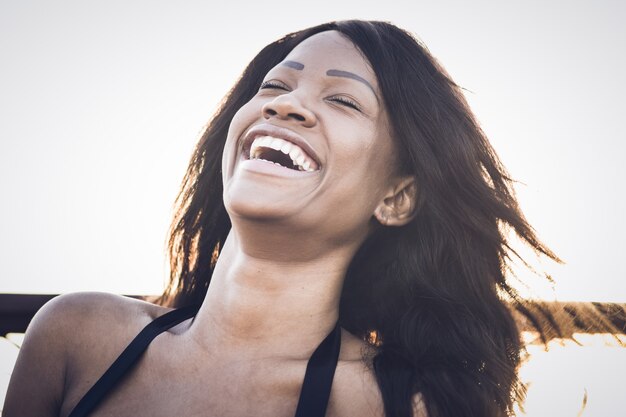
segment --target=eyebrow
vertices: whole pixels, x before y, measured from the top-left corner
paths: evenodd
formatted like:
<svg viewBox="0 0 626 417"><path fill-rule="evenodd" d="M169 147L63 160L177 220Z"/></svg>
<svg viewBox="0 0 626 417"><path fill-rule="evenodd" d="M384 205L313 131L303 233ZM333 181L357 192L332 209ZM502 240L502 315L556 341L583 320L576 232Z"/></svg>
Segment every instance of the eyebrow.
<svg viewBox="0 0 626 417"><path fill-rule="evenodd" d="M302 70L304 69L304 65L298 62L294 61L287 60L282 62L281 65L286 66L293 69L298 70Z"/></svg>
<svg viewBox="0 0 626 417"><path fill-rule="evenodd" d="M367 80L360 76L356 74L347 71L334 69L331 69L326 72L327 77L328 76L342 77L355 80L360 82L366 85L374 94L378 102L379 100L378 95L373 87ZM304 64L295 61L288 60L281 62L281 65L300 71L304 69Z"/></svg>
<svg viewBox="0 0 626 417"><path fill-rule="evenodd" d="M334 69L331 69L326 72L326 75L330 76L343 77L355 80L360 82L364 84L371 90L378 101L379 101L378 96L375 90L371 84L367 80L356 74L346 71Z"/></svg>

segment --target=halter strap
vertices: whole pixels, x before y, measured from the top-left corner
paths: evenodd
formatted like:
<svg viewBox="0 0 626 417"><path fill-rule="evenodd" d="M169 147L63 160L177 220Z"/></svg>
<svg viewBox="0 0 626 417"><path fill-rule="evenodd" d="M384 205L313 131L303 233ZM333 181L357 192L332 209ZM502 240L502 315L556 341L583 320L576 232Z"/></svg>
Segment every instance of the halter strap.
<svg viewBox="0 0 626 417"><path fill-rule="evenodd" d="M341 340L341 330L338 323L332 331L331 331L314 352L308 362L299 401L296 411L295 417L324 417L326 412L334 375L339 356Z"/></svg>
<svg viewBox="0 0 626 417"><path fill-rule="evenodd" d="M174 326L194 316L198 310L198 306L189 306L173 310L157 318L147 325L130 343L115 361L77 404L68 417L85 417L99 404L106 395L125 374L136 364L137 360L144 352L155 337Z"/></svg>
<svg viewBox="0 0 626 417"><path fill-rule="evenodd" d="M115 386L133 367L155 337L178 324L194 316L198 312L199 306L188 306L171 311L157 318L147 325L130 343L107 370L89 390L73 409L68 417L85 417L98 406L105 397ZM338 323L316 349L308 361L295 417L325 417L333 379L339 355L341 340L341 330Z"/></svg>

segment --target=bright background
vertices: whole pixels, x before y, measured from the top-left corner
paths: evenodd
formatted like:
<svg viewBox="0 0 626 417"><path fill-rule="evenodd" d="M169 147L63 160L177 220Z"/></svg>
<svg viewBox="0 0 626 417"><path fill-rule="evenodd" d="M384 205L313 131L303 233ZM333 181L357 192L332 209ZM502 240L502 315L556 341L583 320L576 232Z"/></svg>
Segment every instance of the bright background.
<svg viewBox="0 0 626 417"><path fill-rule="evenodd" d="M84 1L0 0L0 288L0 292L53 293L82 290L97 290L133 294L159 293L167 275L164 247L173 202L190 154L204 124L244 67L260 48L286 33L329 20L356 18L388 20L415 33L466 90L471 105L511 175L522 183L517 188L523 209L543 240L567 262L567 266L543 265L558 281L556 289L536 287L536 294L549 299L626 302L626 284L623 260L626 209L622 181L626 179L624 117L626 58L626 7L622 1L402 1L238 2L174 1Z"/></svg>
<svg viewBox="0 0 626 417"><path fill-rule="evenodd" d="M557 279L556 291L532 279L535 294L548 299L626 302L626 282L624 270L625 202L622 182L626 179L624 117L626 58L626 3L618 0L434 1L317 0L313 2L279 2L126 0L88 1L0 0L0 292L49 293L94 290L133 294L159 294L167 274L164 251L172 204L197 137L222 97L257 50L286 33L329 20L352 18L388 20L415 33L467 91L467 98L504 163L517 181L521 206L543 240L567 262L566 266L541 265ZM554 341L548 354L536 345L528 347L533 359L522 369L522 380L529 381L528 416L623 417L624 348L608 347L603 336L589 336L582 346ZM20 345L21 336L0 340L0 404ZM586 397L587 409L579 414Z"/></svg>

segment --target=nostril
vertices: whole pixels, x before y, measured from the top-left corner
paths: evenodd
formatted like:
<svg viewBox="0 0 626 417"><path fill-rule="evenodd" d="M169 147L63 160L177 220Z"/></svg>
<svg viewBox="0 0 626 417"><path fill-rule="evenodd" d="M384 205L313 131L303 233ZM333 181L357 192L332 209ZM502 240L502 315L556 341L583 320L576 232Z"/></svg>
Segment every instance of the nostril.
<svg viewBox="0 0 626 417"><path fill-rule="evenodd" d="M276 118L295 121L300 124L310 125L315 124L315 117L313 113L304 107L300 106L298 102L291 100L286 94L278 97L264 105L261 110L262 111L262 115L265 119Z"/></svg>

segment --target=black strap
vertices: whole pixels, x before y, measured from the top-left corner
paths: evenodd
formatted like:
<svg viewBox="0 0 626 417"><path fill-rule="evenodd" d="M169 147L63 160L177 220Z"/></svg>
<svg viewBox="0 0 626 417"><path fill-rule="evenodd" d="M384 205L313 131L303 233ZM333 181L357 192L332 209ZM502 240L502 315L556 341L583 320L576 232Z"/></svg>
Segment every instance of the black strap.
<svg viewBox="0 0 626 417"><path fill-rule="evenodd" d="M194 316L198 310L198 306L189 306L182 308L173 310L157 318L147 325L130 343L109 368L91 388L79 402L71 412L68 417L85 417L92 411L123 376L136 364L137 360L144 352L155 337L174 326Z"/></svg>
<svg viewBox="0 0 626 417"><path fill-rule="evenodd" d="M198 310L198 306L190 306L171 311L159 317L150 323L136 336L108 369L77 404L67 417L86 417L105 397L108 393L119 381L133 367L155 337L172 327L194 316ZM317 348L309 360L307 366L295 417L324 417L326 412L335 370L338 361L341 339L341 331L338 323Z"/></svg>
<svg viewBox="0 0 626 417"><path fill-rule="evenodd" d="M341 331L339 325L337 324L315 351L308 362L295 417L323 417L325 416L332 385L334 375L339 356L341 340Z"/></svg>

